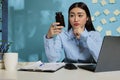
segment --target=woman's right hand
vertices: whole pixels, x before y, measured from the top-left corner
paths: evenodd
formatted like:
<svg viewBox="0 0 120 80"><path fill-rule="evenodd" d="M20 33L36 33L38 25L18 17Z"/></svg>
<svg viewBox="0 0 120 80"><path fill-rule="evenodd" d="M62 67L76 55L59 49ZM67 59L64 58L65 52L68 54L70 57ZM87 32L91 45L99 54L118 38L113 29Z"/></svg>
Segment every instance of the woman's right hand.
<svg viewBox="0 0 120 80"><path fill-rule="evenodd" d="M52 24L51 25L47 34L46 38L50 39L51 38L55 35L57 35L62 32L62 30L63 26L56 26L60 24L59 22L56 22Z"/></svg>

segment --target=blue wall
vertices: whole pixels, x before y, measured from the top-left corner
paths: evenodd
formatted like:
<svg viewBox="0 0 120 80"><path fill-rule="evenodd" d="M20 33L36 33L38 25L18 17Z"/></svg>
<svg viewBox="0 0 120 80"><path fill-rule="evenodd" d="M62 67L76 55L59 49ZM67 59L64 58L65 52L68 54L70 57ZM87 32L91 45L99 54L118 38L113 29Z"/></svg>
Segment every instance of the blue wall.
<svg viewBox="0 0 120 80"><path fill-rule="evenodd" d="M47 32L51 23L55 21L54 17L56 11L62 11L65 18L66 28L67 30L67 23L68 9L70 5L74 2L81 1L85 2L88 6L90 10L92 17L94 17L94 21L93 22L96 29L98 30L99 27L97 26L100 26L100 28L99 30L101 34L102 36L106 35L106 30L107 31L112 33L111 35L118 36L120 36L120 32L115 30L119 28L120 28L120 12L117 16L113 13L116 9L120 11L120 5L119 7L120 0L114 0L117 2L113 3L109 3L109 0L104 0L106 3L105 5L101 5L101 2L102 0L96 0L99 2L95 3L92 3L92 0L17 0L20 1L25 1L23 2L17 2L16 0L12 0L13 2L14 3L9 2L9 41L13 41L13 43L11 46L10 51L15 51L19 53L19 61L39 61L37 60L47 61L45 54L43 41L43 37ZM111 12L107 15L106 15L102 12L106 9L107 9ZM100 20L104 18L107 22L106 24L102 24ZM110 18L113 17L117 20L116 21L110 22ZM95 16L96 11L100 12L100 15ZM14 4L20 4L19 6ZM102 30L100 30L101 29L102 27Z"/></svg>

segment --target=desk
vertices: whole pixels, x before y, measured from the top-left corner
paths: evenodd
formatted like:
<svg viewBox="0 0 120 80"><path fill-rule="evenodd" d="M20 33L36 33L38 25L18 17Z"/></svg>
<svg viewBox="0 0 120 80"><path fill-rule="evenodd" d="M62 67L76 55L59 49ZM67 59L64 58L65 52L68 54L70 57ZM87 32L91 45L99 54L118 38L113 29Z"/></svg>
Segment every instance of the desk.
<svg viewBox="0 0 120 80"><path fill-rule="evenodd" d="M106 72L102 72L96 73L88 71L81 69L78 68L77 70L67 70L63 68L53 73L41 72L33 72L21 71L9 72L4 70L0 70L0 80L112 80L117 79L115 80L120 80L120 71L114 71Z"/></svg>

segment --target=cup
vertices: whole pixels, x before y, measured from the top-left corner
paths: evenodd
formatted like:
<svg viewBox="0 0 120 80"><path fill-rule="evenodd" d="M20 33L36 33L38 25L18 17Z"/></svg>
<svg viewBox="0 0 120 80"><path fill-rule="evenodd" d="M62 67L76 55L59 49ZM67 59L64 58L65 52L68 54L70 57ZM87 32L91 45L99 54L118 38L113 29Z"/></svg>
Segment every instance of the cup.
<svg viewBox="0 0 120 80"><path fill-rule="evenodd" d="M18 60L18 53L12 52L10 53L4 53L3 57L5 70L10 71L16 71L17 70Z"/></svg>

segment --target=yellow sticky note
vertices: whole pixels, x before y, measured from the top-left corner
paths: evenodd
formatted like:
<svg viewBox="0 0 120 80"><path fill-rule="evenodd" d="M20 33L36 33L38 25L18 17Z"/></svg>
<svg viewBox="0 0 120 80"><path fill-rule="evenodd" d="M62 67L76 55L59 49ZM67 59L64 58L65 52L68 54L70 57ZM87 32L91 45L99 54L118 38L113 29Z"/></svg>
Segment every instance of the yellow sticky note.
<svg viewBox="0 0 120 80"><path fill-rule="evenodd" d="M120 33L120 28L119 26L116 30L116 31Z"/></svg>
<svg viewBox="0 0 120 80"><path fill-rule="evenodd" d="M106 34L107 36L111 36L112 34L111 30L107 30L109 31L106 31Z"/></svg>
<svg viewBox="0 0 120 80"><path fill-rule="evenodd" d="M101 3L102 6L104 6L108 3L104 0L102 0Z"/></svg>
<svg viewBox="0 0 120 80"><path fill-rule="evenodd" d="M98 12L97 10L95 13L95 16L99 16L100 14L99 10Z"/></svg>
<svg viewBox="0 0 120 80"><path fill-rule="evenodd" d="M105 15L107 15L111 12L107 9L105 9L104 12Z"/></svg>
<svg viewBox="0 0 120 80"><path fill-rule="evenodd" d="M104 24L106 24L107 23L106 19L102 18L104 19L101 19L101 23Z"/></svg>
<svg viewBox="0 0 120 80"><path fill-rule="evenodd" d="M113 4L117 1L114 0L109 0L109 3Z"/></svg>
<svg viewBox="0 0 120 80"><path fill-rule="evenodd" d="M99 1L97 0L92 0L92 3L97 3Z"/></svg>
<svg viewBox="0 0 120 80"><path fill-rule="evenodd" d="M115 22L116 20L116 18L115 17L111 17L110 20L110 22Z"/></svg>
<svg viewBox="0 0 120 80"><path fill-rule="evenodd" d="M114 15L118 16L120 13L120 12L117 8L113 13L114 13Z"/></svg>
<svg viewBox="0 0 120 80"><path fill-rule="evenodd" d="M103 28L101 26L97 26L96 30L100 32L101 32Z"/></svg>

